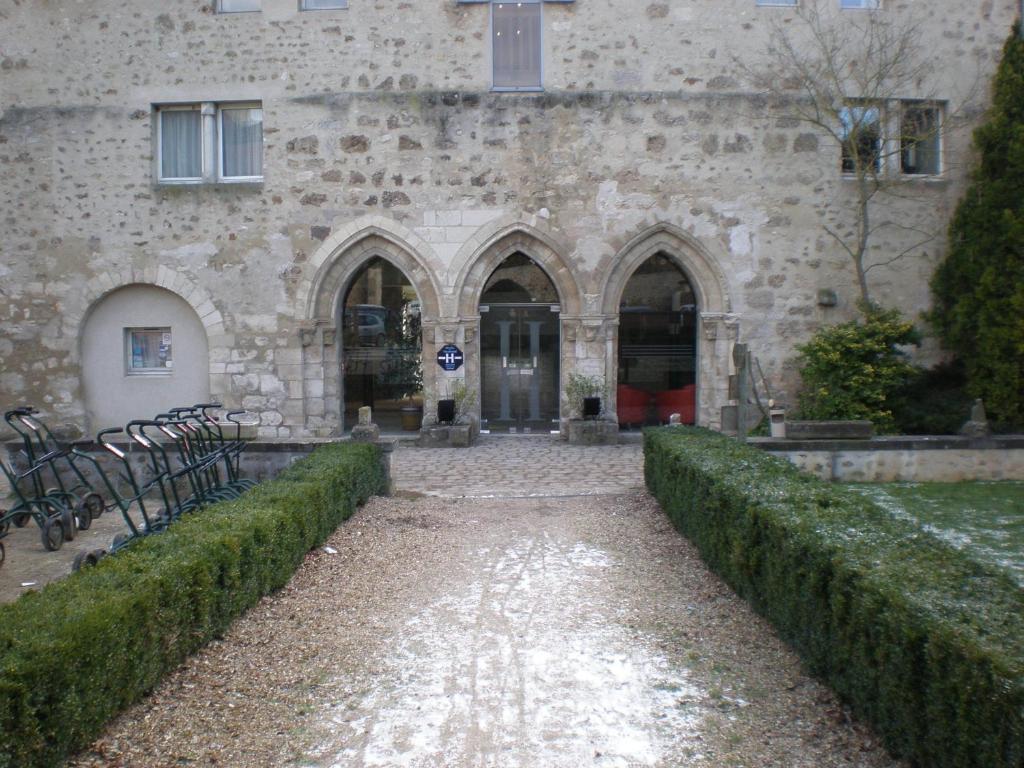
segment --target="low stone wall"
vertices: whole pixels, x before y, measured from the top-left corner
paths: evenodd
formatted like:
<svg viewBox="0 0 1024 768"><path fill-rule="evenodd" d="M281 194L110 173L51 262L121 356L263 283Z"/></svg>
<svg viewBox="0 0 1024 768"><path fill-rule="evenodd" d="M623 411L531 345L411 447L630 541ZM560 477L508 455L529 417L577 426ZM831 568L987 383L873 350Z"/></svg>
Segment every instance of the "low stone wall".
<svg viewBox="0 0 1024 768"><path fill-rule="evenodd" d="M751 445L784 457L801 469L825 480L844 482L948 482L972 480L1024 480L1024 435L1015 435L982 440L954 437L881 437L868 440L825 440L803 441L756 438L750 439Z"/></svg>

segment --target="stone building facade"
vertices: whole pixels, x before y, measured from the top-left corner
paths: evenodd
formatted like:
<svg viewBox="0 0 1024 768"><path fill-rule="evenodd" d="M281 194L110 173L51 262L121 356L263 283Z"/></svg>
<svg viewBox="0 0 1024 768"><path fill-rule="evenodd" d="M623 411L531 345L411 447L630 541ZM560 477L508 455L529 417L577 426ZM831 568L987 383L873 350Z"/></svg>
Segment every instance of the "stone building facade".
<svg viewBox="0 0 1024 768"><path fill-rule="evenodd" d="M261 0L247 13L248 0L137 0L3 1L0 5L0 253L0 404L35 402L56 422L86 433L119 418L119 404L153 408L207 395L258 414L261 437L333 436L345 430L346 295L368 262L379 257L399 269L414 289L427 420L437 399L459 381L480 394L482 366L500 350L481 347L484 287L509 256L524 255L546 275L555 291L557 377L563 383L572 372L599 377L608 387L609 414L616 414L622 296L639 267L658 254L675 264L693 292L696 422L717 427L735 340L749 343L778 399L794 396L793 349L820 325L852 317L857 284L848 260L822 228L848 226L853 191L841 172L840 150L805 125L772 114L751 80L772 23L794 16L794 8L755 0L648 0L628 4L589 0L535 3L541 66L537 88L495 89L497 2ZM987 103L988 82L1014 18L1015 0L941 0L924 11L921 47L943 54L919 92L960 105L942 139L941 173L908 180L913 190L890 214L940 233L963 187L971 129ZM871 277L879 301L915 315L929 306L928 279L943 250L941 237ZM260 156L229 160L244 171L228 173L225 138L249 117L261 123ZM170 160L171 109L192 110L196 144ZM209 362L196 389L182 389L186 347ZM920 236L894 227L874 241L880 252L900 252ZM434 362L439 349L451 343L464 353L465 364L450 373ZM883 14L908 14L914 3L884 0ZM571 414L563 392L555 405L555 426ZM102 309L116 297L125 310ZM178 160L195 171L169 171Z"/></svg>

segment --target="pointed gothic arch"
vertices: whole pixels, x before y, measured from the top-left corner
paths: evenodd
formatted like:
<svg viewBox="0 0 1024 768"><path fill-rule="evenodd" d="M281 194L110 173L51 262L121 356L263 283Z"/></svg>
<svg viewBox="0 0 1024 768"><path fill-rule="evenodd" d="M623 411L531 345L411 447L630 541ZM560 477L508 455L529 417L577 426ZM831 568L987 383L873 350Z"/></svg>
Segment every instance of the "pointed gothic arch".
<svg viewBox="0 0 1024 768"><path fill-rule="evenodd" d="M680 268L691 284L695 292L701 314L731 312L731 304L724 275L710 252L692 235L668 223L659 223L637 234L617 253L601 284L602 310L607 314L617 314L621 298L626 284L640 265L656 254L663 253Z"/></svg>
<svg viewBox="0 0 1024 768"><path fill-rule="evenodd" d="M302 330L302 376L304 383L304 406L307 429L319 434L340 434L345 427L344 407L345 399L342 305L350 288L364 266L378 257L401 271L415 289L420 305L423 359L433 354L433 329L441 312L441 293L437 278L441 271L437 257L425 242L398 223L382 217L366 217L336 230L313 255L310 262L317 270L310 280L302 284L296 300L305 320ZM435 375L431 366L423 366L423 387L432 389Z"/></svg>
<svg viewBox="0 0 1024 768"><path fill-rule="evenodd" d="M439 272L435 259L426 259L406 241L381 228L379 224L371 224L345 237L332 237L317 251L312 261L319 266L307 290L304 313L307 320L334 323L337 318L344 291L360 268L373 257L380 257L397 267L406 275L417 291L426 317L440 316L440 289L434 276Z"/></svg>
<svg viewBox="0 0 1024 768"><path fill-rule="evenodd" d="M455 287L458 304L458 314L462 317L471 317L477 314L481 294L488 279L497 267L513 254L519 252L528 256L548 275L558 292L563 314L575 316L581 312L581 291L573 274L561 254L559 244L548 234L529 224L516 221L493 229L484 239L477 241L477 247L462 263L455 281Z"/></svg>
<svg viewBox="0 0 1024 768"><path fill-rule="evenodd" d="M694 294L697 304L695 395L688 396L696 399L696 423L716 428L720 423L720 408L728 402L728 381L731 338L735 338L738 326L732 313L727 281L714 256L692 235L668 223L659 223L642 231L628 241L616 255L600 283L602 312L606 317L615 318L616 330L613 335L608 370L615 370L618 383L619 337L617 328L621 302L628 283L640 266L656 255L664 256L682 272ZM618 410L618 386L613 395Z"/></svg>

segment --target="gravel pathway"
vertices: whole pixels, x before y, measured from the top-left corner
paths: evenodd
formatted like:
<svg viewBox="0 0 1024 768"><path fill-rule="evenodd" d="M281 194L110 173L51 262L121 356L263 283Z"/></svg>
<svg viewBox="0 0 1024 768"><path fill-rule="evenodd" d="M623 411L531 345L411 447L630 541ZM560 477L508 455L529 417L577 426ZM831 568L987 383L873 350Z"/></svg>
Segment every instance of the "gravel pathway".
<svg viewBox="0 0 1024 768"><path fill-rule="evenodd" d="M811 680L765 624L708 571L647 494L638 491L620 495L497 499L375 498L334 534L327 548L314 551L286 589L266 599L235 624L227 636L190 660L147 699L113 723L104 736L72 765L158 766L709 766L785 767L896 766L869 732L853 724L828 690Z"/></svg>

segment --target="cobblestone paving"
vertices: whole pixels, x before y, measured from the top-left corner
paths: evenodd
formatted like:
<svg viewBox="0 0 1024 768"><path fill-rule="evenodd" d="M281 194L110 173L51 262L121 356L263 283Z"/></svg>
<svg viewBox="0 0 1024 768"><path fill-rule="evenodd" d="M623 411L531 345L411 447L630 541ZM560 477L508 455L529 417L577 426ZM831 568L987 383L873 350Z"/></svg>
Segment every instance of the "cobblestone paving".
<svg viewBox="0 0 1024 768"><path fill-rule="evenodd" d="M391 468L394 491L456 498L529 497L566 496L622 493L643 487L643 466L642 445L638 443L610 446L572 446L554 436L500 437L484 435L473 448L420 448L401 444L392 455Z"/></svg>

